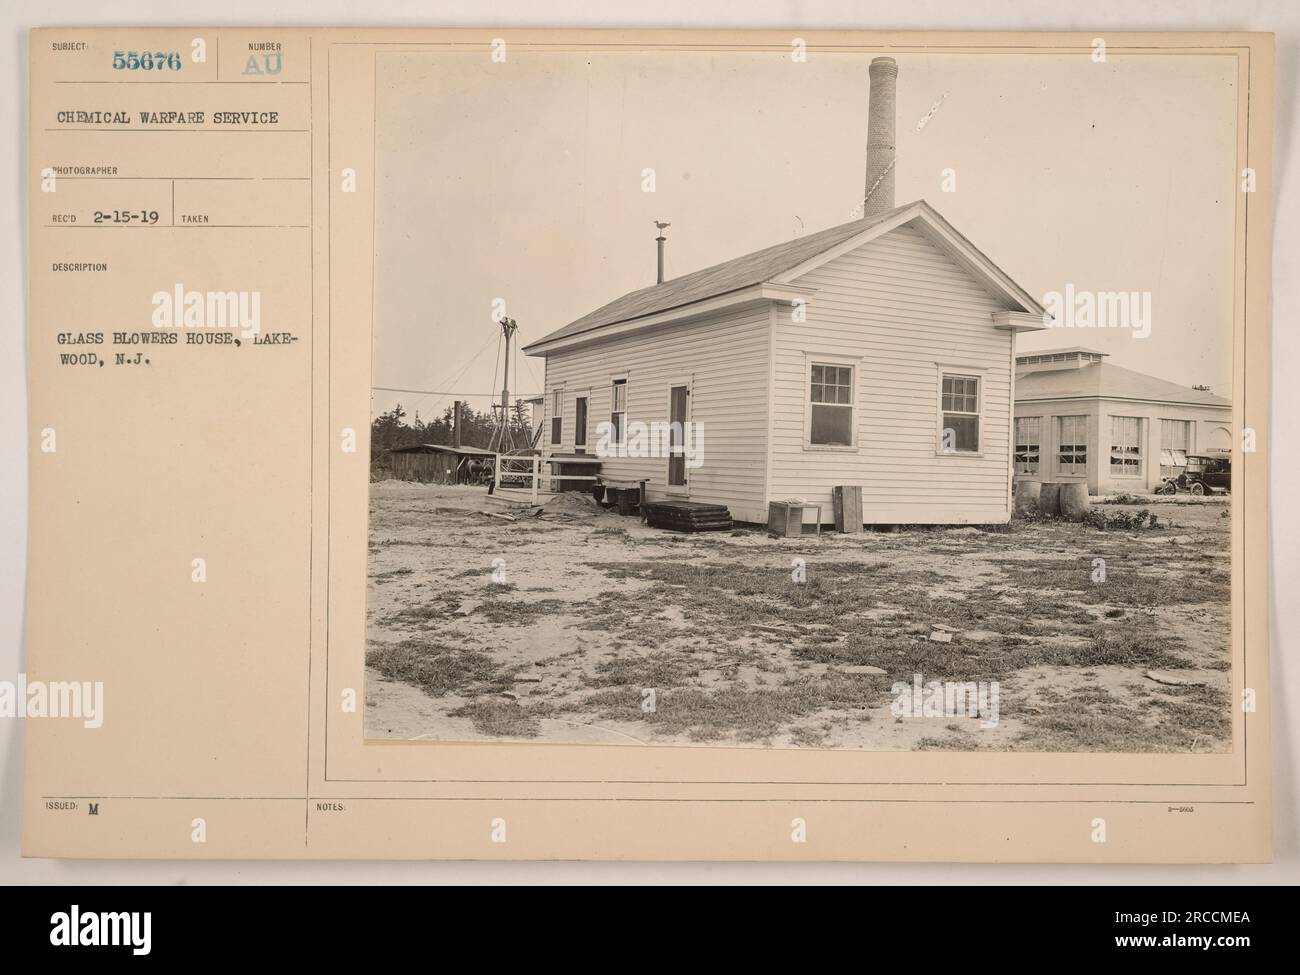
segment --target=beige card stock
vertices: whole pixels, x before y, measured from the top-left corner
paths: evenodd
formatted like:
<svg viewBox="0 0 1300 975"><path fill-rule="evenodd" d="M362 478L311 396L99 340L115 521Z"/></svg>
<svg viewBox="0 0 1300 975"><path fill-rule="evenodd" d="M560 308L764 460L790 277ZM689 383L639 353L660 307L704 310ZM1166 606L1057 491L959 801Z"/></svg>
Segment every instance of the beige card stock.
<svg viewBox="0 0 1300 975"><path fill-rule="evenodd" d="M1273 38L1248 34L904 34L759 32L58 28L30 34L30 515L26 683L10 695L27 713L23 853L45 857L931 860L1126 862L1266 861L1271 857L1267 455ZM390 450L371 455L372 423L397 405L435 421L458 399L489 418L501 384L490 357L502 317L519 320L508 401L527 398L526 478L488 487L468 450L437 478L404 479ZM1086 436L1103 476L1142 473L1137 508L1090 497L1094 524L1010 521L1017 484L1074 461L1074 427L1022 409L1035 351L1096 350L1067 364L1110 376ZM594 507L590 520L535 513L559 484L532 471L600 456L611 493L648 479L642 508L672 500L728 506L733 532L675 533ZM698 470L611 460L597 449L598 424L672 419L673 387L704 430ZM899 716L905 677L881 648L918 654L920 680L1000 680L1002 730L985 737L968 718ZM1082 323L1057 334L1035 309L1064 287L1148 294L1149 336ZM897 64L897 155L885 182L863 181L873 58ZM1013 566L1094 561L1093 546L1138 588L1121 598ZM1223 401L1221 444L1181 442L1169 386ZM1232 465L1231 493L1153 492L1212 445ZM822 503L822 534L780 540L763 531L772 502ZM763 588L766 570L795 587L799 559L827 601L857 585L874 596L831 617L823 601ZM945 617L943 589L1012 606L999 627ZM830 486L861 484L866 532L836 533ZM1146 627L1165 644L1125 659L1068 657ZM640 288L642 296L590 323L606 330L572 353L555 331ZM987 363L951 308L956 299L979 305ZM699 593L758 614L744 633ZM1222 578L1222 590L1193 603L1167 593ZM1173 527L1106 522L1143 507ZM891 205L872 226L873 186L887 184ZM490 578L498 542L514 589ZM666 237L667 282L656 284L657 235ZM665 684L627 670L664 661ZM454 445L412 453L413 470ZM987 564L989 590L960 570ZM855 411L832 443L836 408ZM723 280L680 279L716 265Z"/></svg>

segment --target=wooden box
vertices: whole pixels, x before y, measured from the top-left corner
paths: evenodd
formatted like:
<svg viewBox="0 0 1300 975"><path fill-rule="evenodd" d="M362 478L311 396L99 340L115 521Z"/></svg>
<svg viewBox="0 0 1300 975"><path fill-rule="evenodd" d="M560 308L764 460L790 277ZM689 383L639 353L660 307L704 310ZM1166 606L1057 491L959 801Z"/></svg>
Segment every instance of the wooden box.
<svg viewBox="0 0 1300 975"><path fill-rule="evenodd" d="M779 537L798 537L802 535L803 515L806 505L787 502L775 501L769 503L768 532Z"/></svg>
<svg viewBox="0 0 1300 975"><path fill-rule="evenodd" d="M861 532L863 527L862 500L862 490L860 486L837 486L832 488L833 518L836 530L841 533L850 533Z"/></svg>

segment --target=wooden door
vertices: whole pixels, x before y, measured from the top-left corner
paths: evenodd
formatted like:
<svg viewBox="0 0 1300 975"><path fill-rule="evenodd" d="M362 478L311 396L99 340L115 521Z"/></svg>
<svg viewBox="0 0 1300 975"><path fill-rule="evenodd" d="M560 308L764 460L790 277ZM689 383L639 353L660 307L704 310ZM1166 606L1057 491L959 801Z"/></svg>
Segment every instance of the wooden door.
<svg viewBox="0 0 1300 975"><path fill-rule="evenodd" d="M575 401L575 453L586 453L588 417L588 397L578 397Z"/></svg>
<svg viewBox="0 0 1300 975"><path fill-rule="evenodd" d="M686 458L683 452L684 443L683 432L688 421L689 409L689 385L674 385L669 388L670 451L668 461L668 488L679 488L684 494L687 486Z"/></svg>

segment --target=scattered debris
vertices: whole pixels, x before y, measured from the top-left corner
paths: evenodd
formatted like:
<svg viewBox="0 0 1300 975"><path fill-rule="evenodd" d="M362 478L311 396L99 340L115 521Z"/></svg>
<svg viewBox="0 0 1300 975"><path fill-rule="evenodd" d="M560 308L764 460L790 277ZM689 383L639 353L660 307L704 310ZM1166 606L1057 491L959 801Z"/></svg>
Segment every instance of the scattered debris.
<svg viewBox="0 0 1300 975"><path fill-rule="evenodd" d="M1206 686L1208 682L1202 679L1177 675L1166 671L1146 670L1143 675L1158 683L1171 686Z"/></svg>
<svg viewBox="0 0 1300 975"><path fill-rule="evenodd" d="M544 518L554 517L568 519L593 519L601 515L603 510L597 501L591 495L581 492L572 491L559 494L540 508L540 516Z"/></svg>
<svg viewBox="0 0 1300 975"><path fill-rule="evenodd" d="M770 633L777 635L791 637L795 637L799 636L798 630L791 627L757 624L751 624L749 628L756 631Z"/></svg>

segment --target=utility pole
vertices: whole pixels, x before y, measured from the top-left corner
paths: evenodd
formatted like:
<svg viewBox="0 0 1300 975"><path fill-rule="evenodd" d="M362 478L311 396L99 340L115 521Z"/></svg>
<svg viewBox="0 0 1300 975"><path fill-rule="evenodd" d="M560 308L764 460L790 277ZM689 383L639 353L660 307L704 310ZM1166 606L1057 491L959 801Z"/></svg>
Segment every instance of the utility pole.
<svg viewBox="0 0 1300 975"><path fill-rule="evenodd" d="M514 320L504 316L500 323L505 340L505 347L503 381L501 404L504 418L507 414L509 405L509 386L511 342L517 330L517 324Z"/></svg>
<svg viewBox="0 0 1300 975"><path fill-rule="evenodd" d="M501 451L513 450L514 444L509 421L509 387L511 344L517 332L517 322L509 317L503 317L499 323L505 340L504 347L504 357L503 386L501 391L500 416L498 428L492 446Z"/></svg>

